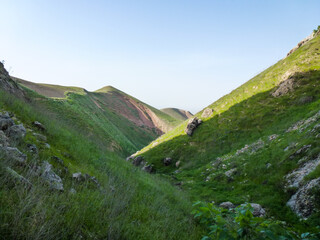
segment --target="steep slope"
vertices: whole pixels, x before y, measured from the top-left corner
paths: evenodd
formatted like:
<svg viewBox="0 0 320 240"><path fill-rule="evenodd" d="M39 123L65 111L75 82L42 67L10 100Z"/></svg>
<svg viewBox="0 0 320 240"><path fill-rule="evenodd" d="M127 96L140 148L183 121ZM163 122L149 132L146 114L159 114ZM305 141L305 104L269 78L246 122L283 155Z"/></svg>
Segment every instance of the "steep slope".
<svg viewBox="0 0 320 240"><path fill-rule="evenodd" d="M1 86L0 91L0 209L6 209L0 213L0 239L191 239L198 239L201 235L202 230L192 219L189 198L162 179L135 169L121 157L134 151L139 145L146 142L150 135L126 119L106 107L94 102L101 97L99 93L88 93L84 94L70 93L64 99L46 98L27 88L23 92L7 73L6 75L0 75ZM6 72L1 64L0 72ZM20 91L24 95L17 95Z"/></svg>
<svg viewBox="0 0 320 240"><path fill-rule="evenodd" d="M161 109L161 111L173 117L174 118L178 119L183 120L183 121L192 117L194 115L188 111L175 108L163 108L165 109Z"/></svg>
<svg viewBox="0 0 320 240"><path fill-rule="evenodd" d="M169 115L158 110L123 92L111 86L108 86L95 91L95 96L100 97L102 103L106 103L108 107L116 111L120 114L129 119L137 125L139 126L143 125L150 128L156 128L160 134L167 132L171 130L182 122L182 120Z"/></svg>
<svg viewBox="0 0 320 240"><path fill-rule="evenodd" d="M247 202L256 202L265 207L270 215L286 221L301 228L303 224L315 226L320 224L319 190L315 189L313 195L305 187L318 180L320 176L318 161L320 152L319 146L320 74L320 36L318 31L314 37L296 49L291 54L227 95L210 105L194 116L202 119L202 123L195 129L191 137L186 134L187 121L168 133L160 137L136 154L142 156L144 160L153 165L157 172L171 175L173 183L182 185L182 188L192 193L194 200L204 200L218 202L231 201L236 204ZM290 179L293 175L300 176L297 184L291 187ZM170 158L172 163L168 166L164 162L164 158ZM297 215L307 218L306 222L299 221ZM302 175L297 174L305 171L303 166L312 166ZM202 113L208 109L213 113L208 115ZM292 199L297 200L292 205Z"/></svg>

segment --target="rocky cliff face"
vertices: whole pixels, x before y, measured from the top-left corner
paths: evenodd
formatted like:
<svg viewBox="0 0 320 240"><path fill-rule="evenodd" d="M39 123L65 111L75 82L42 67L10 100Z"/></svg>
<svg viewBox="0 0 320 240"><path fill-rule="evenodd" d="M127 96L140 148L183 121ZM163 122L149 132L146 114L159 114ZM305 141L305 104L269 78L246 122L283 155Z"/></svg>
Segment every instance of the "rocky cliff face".
<svg viewBox="0 0 320 240"><path fill-rule="evenodd" d="M8 73L4 67L3 63L0 62L0 88L7 92L15 94L17 96L24 96L24 94L23 92L16 82L10 77Z"/></svg>

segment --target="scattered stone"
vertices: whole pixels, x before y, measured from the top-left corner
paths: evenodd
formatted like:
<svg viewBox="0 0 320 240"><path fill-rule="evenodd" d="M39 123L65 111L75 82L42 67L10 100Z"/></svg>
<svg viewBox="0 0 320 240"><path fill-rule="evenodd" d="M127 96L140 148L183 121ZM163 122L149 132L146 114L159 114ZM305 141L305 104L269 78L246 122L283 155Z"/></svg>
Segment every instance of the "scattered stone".
<svg viewBox="0 0 320 240"><path fill-rule="evenodd" d="M139 157L134 158L132 162L132 163L134 166L138 166L142 163L143 159L141 156L137 156Z"/></svg>
<svg viewBox="0 0 320 240"><path fill-rule="evenodd" d="M279 137L280 136L276 134L272 134L274 135L271 135L268 137L269 141L272 141Z"/></svg>
<svg viewBox="0 0 320 240"><path fill-rule="evenodd" d="M36 145L32 144L27 144L27 147L30 153L31 152L33 154L37 155L38 153L38 147L37 149Z"/></svg>
<svg viewBox="0 0 320 240"><path fill-rule="evenodd" d="M77 173L72 174L72 179L73 179L78 182L83 182L88 181L94 183L99 189L101 186L100 184L96 177L92 176L91 176L88 174L83 174L80 172L79 172Z"/></svg>
<svg viewBox="0 0 320 240"><path fill-rule="evenodd" d="M15 145L16 144L20 143L25 136L26 134L26 130L22 124L18 124L20 125L14 125L10 127L7 131L7 135L10 140L11 144Z"/></svg>
<svg viewBox="0 0 320 240"><path fill-rule="evenodd" d="M169 166L172 162L172 159L168 157L164 159L163 162L165 166Z"/></svg>
<svg viewBox="0 0 320 240"><path fill-rule="evenodd" d="M302 153L306 153L309 149L309 147L310 149L312 145L304 145L303 147L298 150L290 156L290 159L292 159L297 156L301 154Z"/></svg>
<svg viewBox="0 0 320 240"><path fill-rule="evenodd" d="M189 120L187 127L185 130L186 134L190 136L192 136L192 135L194 131L202 122L202 120L197 118L197 117L194 118Z"/></svg>
<svg viewBox="0 0 320 240"><path fill-rule="evenodd" d="M237 156L239 156L241 154L246 153L253 154L255 153L260 149L264 147L264 141L260 139L259 140L249 145L245 145L242 149L236 150L238 151L234 154Z"/></svg>
<svg viewBox="0 0 320 240"><path fill-rule="evenodd" d="M320 193L320 178L318 178L310 181L298 190L290 199L287 203L288 206L299 216L305 219L307 219L315 210L316 205L314 204L320 199L316 199L315 192Z"/></svg>
<svg viewBox="0 0 320 240"><path fill-rule="evenodd" d="M281 82L278 87L272 94L273 97L280 97L292 91L296 85L296 84L293 77L291 77L286 80Z"/></svg>
<svg viewBox="0 0 320 240"><path fill-rule="evenodd" d="M219 207L227 209L231 209L235 208L235 206L232 202L228 201L226 202L222 202L219 206Z"/></svg>
<svg viewBox="0 0 320 240"><path fill-rule="evenodd" d="M230 178L236 173L237 169L238 168L234 168L232 169L231 169L225 172L225 175L229 178Z"/></svg>
<svg viewBox="0 0 320 240"><path fill-rule="evenodd" d="M267 170L268 169L273 165L271 163L267 163L266 166Z"/></svg>
<svg viewBox="0 0 320 240"><path fill-rule="evenodd" d="M210 117L213 113L213 109L207 108L203 111L203 112L201 116L202 118L206 118Z"/></svg>
<svg viewBox="0 0 320 240"><path fill-rule="evenodd" d="M148 173L152 173L153 172L153 168L152 165L146 165L141 169L144 171Z"/></svg>
<svg viewBox="0 0 320 240"><path fill-rule="evenodd" d="M181 163L180 159L179 162L178 160L175 165L178 169L180 167Z"/></svg>
<svg viewBox="0 0 320 240"><path fill-rule="evenodd" d="M52 165L46 161L42 163L41 168L41 177L49 184L51 188L61 191L64 191L62 179L52 170Z"/></svg>
<svg viewBox="0 0 320 240"><path fill-rule="evenodd" d="M49 149L52 147L47 143L45 143L45 147Z"/></svg>
<svg viewBox="0 0 320 240"><path fill-rule="evenodd" d="M254 217L261 217L265 216L266 212L262 207L260 204L254 203L249 203L253 209L253 212L252 213ZM241 206L243 206L246 204L241 204Z"/></svg>
<svg viewBox="0 0 320 240"><path fill-rule="evenodd" d="M72 195L77 193L77 191L73 188L72 187L69 191L70 195L71 193Z"/></svg>
<svg viewBox="0 0 320 240"><path fill-rule="evenodd" d="M86 180L86 177L80 172L72 174L72 179L73 179L79 182L82 182Z"/></svg>
<svg viewBox="0 0 320 240"><path fill-rule="evenodd" d="M44 126L44 125L37 121L35 121L32 123L33 125L34 126L40 130L43 131L47 130L46 129Z"/></svg>
<svg viewBox="0 0 320 240"><path fill-rule="evenodd" d="M260 204L254 203L250 203L250 204L253 208L254 209L253 212L253 216L256 217L261 217L265 216L266 212L265 211Z"/></svg>

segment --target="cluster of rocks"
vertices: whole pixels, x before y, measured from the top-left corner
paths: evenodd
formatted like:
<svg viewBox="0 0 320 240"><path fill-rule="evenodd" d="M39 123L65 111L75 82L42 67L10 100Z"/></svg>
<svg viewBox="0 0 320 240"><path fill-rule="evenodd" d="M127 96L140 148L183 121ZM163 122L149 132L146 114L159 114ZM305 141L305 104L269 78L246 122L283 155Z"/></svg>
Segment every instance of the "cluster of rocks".
<svg viewBox="0 0 320 240"><path fill-rule="evenodd" d="M187 135L192 136L192 135L194 131L202 122L202 120L197 118L197 117L190 119L186 128L185 131Z"/></svg>
<svg viewBox="0 0 320 240"><path fill-rule="evenodd" d="M303 181L306 176L317 168L320 164L320 154L316 159L305 162L301 167L297 169L285 176L286 182L285 189L295 188L297 191L291 197L287 204L297 215L303 218L307 218L314 212L315 208L315 203L320 199L315 199L316 197L315 191L316 192L320 193L320 178L314 179L306 183Z"/></svg>
<svg viewBox="0 0 320 240"><path fill-rule="evenodd" d="M22 124L16 125L15 123L8 113L0 113L0 152L2 156L6 159L7 163L8 166L11 167L18 164L19 165L24 164L26 160L27 156L21 152L20 151L16 146L21 142L24 137L26 133L26 129L24 128Z"/></svg>
<svg viewBox="0 0 320 240"><path fill-rule="evenodd" d="M261 205L256 203L249 203L250 205L253 209L252 213L254 217L264 217L266 214L265 208L264 210ZM236 208L236 205L229 201L225 202L222 202L219 206L219 207L224 208L229 210L232 209ZM242 204L239 206L243 206L246 204Z"/></svg>
<svg viewBox="0 0 320 240"><path fill-rule="evenodd" d="M297 192L293 195L287 203L288 206L299 216L305 219L306 219L315 211L316 207L316 203L319 203L320 199L315 196L319 196L320 192L320 177L310 181L304 185L299 188Z"/></svg>
<svg viewBox="0 0 320 240"><path fill-rule="evenodd" d="M22 144L26 134L26 130L23 124L15 124L12 116L7 112L5 113L0 113L0 157L3 158L7 173L15 180L25 184L30 187L34 184L28 179L33 178L41 179L41 181L45 183L52 189L60 191L64 191L64 187L62 179L60 176L67 176L69 172L67 167L64 164L63 160L58 157L54 156L51 158L54 165L56 166L54 171L53 166L47 160L39 164L33 163L27 163L27 155L21 152L17 147L21 142ZM76 173L71 176L77 182L81 182L86 181L91 182L95 185L100 188L100 184L96 178L87 174ZM27 151L34 155L37 160L38 157L38 149L35 144L25 144ZM27 173L28 177L24 177L13 169L20 167L28 169ZM37 121L32 123L34 127L41 131L45 131L46 129L44 125ZM35 132L33 134L39 141L44 142L48 139L43 135Z"/></svg>
<svg viewBox="0 0 320 240"><path fill-rule="evenodd" d="M276 90L270 94L274 97L280 97L287 94L292 91L293 91L297 84L296 83L294 77L293 77L288 78L288 79L281 82Z"/></svg>
<svg viewBox="0 0 320 240"><path fill-rule="evenodd" d="M314 38L314 36L318 33L314 33L313 31L313 33L301 41L292 49L287 53L287 57L297 50L299 48Z"/></svg>
<svg viewBox="0 0 320 240"><path fill-rule="evenodd" d="M320 112L319 110L316 114L309 118L304 120L299 121L294 124L289 128L288 128L286 132L290 132L299 130L299 132L301 132L303 131L313 123L320 121Z"/></svg>
<svg viewBox="0 0 320 240"><path fill-rule="evenodd" d="M79 183L82 182L89 182L93 183L96 187L100 188L101 186L101 185L97 179L96 177L92 176L91 176L88 174L83 174L80 172L76 172L78 173L73 173L72 175L72 179L77 182Z"/></svg>
<svg viewBox="0 0 320 240"><path fill-rule="evenodd" d="M152 173L154 172L154 168L153 165L148 163L149 162L144 161L143 157L139 156L135 157L133 156L131 156L127 158L126 161L131 162L134 166L139 167L144 171L148 173Z"/></svg>
<svg viewBox="0 0 320 240"><path fill-rule="evenodd" d="M172 165L173 161L173 159L169 157L167 157L163 159L163 163L165 166L169 166ZM181 161L180 160L176 162L175 163L176 168L179 168L181 164Z"/></svg>

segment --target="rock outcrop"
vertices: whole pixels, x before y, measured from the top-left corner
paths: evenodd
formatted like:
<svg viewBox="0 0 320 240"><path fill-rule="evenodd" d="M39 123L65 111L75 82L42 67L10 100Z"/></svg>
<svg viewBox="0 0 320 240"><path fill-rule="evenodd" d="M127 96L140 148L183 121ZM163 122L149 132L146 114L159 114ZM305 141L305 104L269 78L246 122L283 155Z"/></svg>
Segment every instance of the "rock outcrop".
<svg viewBox="0 0 320 240"><path fill-rule="evenodd" d="M3 63L1 61L0 63L0 89L2 89L5 91L21 97L25 95L24 94L22 90L19 86L9 75L9 74L4 67Z"/></svg>
<svg viewBox="0 0 320 240"><path fill-rule="evenodd" d="M292 77L291 77L286 80L281 82L278 87L272 94L273 97L280 97L292 91L293 91L296 86L295 79Z"/></svg>
<svg viewBox="0 0 320 240"><path fill-rule="evenodd" d="M320 156L317 156L319 157L315 159L307 162L300 168L297 169L290 173L285 177L287 181L287 188L296 188L300 187L301 184L305 176L306 176L314 170L316 169L316 168L320 163Z"/></svg>
<svg viewBox="0 0 320 240"><path fill-rule="evenodd" d="M319 195L320 197L320 178L318 178L310 181L302 187L293 195L287 203L288 206L299 216L305 219L307 219L314 211L316 207L316 203L320 203Z"/></svg>
<svg viewBox="0 0 320 240"><path fill-rule="evenodd" d="M20 125L14 125L10 127L7 131L7 135L10 140L10 141L12 145L16 145L22 141L26 134L26 130L22 124L18 124Z"/></svg>
<svg viewBox="0 0 320 240"><path fill-rule="evenodd" d="M301 41L292 49L287 53L287 57L297 50L299 48L305 44L309 41L313 39L316 34L317 33L313 33Z"/></svg>
<svg viewBox="0 0 320 240"><path fill-rule="evenodd" d="M189 121L187 126L185 130L186 134L190 136L192 136L192 135L194 131L202 122L202 120L197 118L196 116L195 118L194 118L190 120Z"/></svg>
<svg viewBox="0 0 320 240"><path fill-rule="evenodd" d="M209 108L206 108L203 112L201 116L202 118L206 118L210 117L213 113L213 109Z"/></svg>

